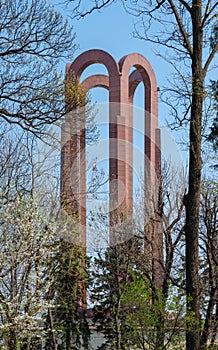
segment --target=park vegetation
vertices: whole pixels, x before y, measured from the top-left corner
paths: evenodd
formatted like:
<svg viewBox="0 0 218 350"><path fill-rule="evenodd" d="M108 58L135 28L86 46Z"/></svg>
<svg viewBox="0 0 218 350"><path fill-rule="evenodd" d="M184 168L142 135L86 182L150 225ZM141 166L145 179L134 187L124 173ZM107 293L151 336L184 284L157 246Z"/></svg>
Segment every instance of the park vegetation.
<svg viewBox="0 0 218 350"><path fill-rule="evenodd" d="M204 350L217 348L218 289L217 223L218 207L217 197L218 189L217 183L210 177L202 177L202 144L204 139L213 145L214 156L217 151L217 81L207 82L207 72L217 52L217 2L207 0L204 4L199 0L159 1L121 0L126 10L141 19L143 33L136 28L135 35L172 51L171 61L178 75L174 86L165 91L166 100L172 109L172 128L189 124L189 172L186 187L179 183L180 174L176 174L173 166L163 162L160 211L164 244L163 260L156 262L152 261L146 229L137 224L137 219L121 228L130 232L130 238L104 250L97 250L93 259L87 257L83 248L78 244L77 217L69 217L66 221L59 206L59 175L56 162L49 162L50 149L57 151L55 132L47 132L52 123L60 123L66 112L66 95L75 108L88 103L81 88L75 84L68 87L59 71L61 60L71 59L76 47L72 28L62 15L44 0L7 0L0 3L0 60L1 64L0 123L0 350L23 350L38 349L41 345L47 350L91 349L89 341L91 332L84 307L84 289L88 291L93 313L92 321L97 331L104 335L104 342L98 349L149 349L158 350L171 349ZM95 1L95 7L81 9L82 1L78 1L74 8L71 0L64 1L73 16L84 16L113 3L115 0ZM161 285L154 282L152 268L154 262L162 266ZM157 20L163 32L150 36L149 31ZM42 139L47 148L44 153L39 145ZM89 131L90 140L95 137L95 128ZM69 229L73 231L73 240L69 241ZM212 120L207 127L203 129L206 120ZM183 65L181 70L176 69L178 62ZM213 103L207 103L209 97ZM208 115L212 112L212 119Z"/></svg>

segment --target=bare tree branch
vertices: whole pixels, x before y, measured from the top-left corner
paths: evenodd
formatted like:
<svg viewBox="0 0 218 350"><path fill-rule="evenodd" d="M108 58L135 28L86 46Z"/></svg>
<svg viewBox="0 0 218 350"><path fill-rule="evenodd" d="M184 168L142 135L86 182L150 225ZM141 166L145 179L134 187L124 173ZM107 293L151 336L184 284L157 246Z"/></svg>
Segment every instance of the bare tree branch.
<svg viewBox="0 0 218 350"><path fill-rule="evenodd" d="M43 132L43 128L60 118L64 115L65 107L63 78L57 72L57 65L65 58L71 58L75 48L75 44L72 44L75 36L72 32L72 27L65 21L60 13L54 11L53 7L48 5L45 0L29 1L22 0L15 3L11 0L1 3L0 34L0 117L9 123L18 125L26 130L37 133Z"/></svg>
<svg viewBox="0 0 218 350"><path fill-rule="evenodd" d="M173 1L172 0L168 0L168 1L175 16L175 18L177 22L181 35L182 34L184 41L184 45L188 51L190 56L191 58L193 54L193 50L189 40L188 33L187 33L180 17L176 7Z"/></svg>
<svg viewBox="0 0 218 350"><path fill-rule="evenodd" d="M218 50L218 42L217 42L206 61L203 68L203 78L205 77L209 67L214 57Z"/></svg>
<svg viewBox="0 0 218 350"><path fill-rule="evenodd" d="M210 16L214 11L217 7L218 6L218 2L214 3L215 4L211 7L210 8L211 2L211 0L208 0L205 11L204 16L202 22L202 27L203 27L209 24L213 19L217 17L217 14L215 14L209 19L208 19Z"/></svg>

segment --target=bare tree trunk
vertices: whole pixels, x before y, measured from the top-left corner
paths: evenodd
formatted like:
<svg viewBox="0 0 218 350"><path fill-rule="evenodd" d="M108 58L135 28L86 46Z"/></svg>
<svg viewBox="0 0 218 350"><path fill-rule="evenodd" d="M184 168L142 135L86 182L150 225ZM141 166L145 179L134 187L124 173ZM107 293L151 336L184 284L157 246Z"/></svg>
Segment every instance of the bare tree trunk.
<svg viewBox="0 0 218 350"><path fill-rule="evenodd" d="M206 317L203 332L202 330L201 341L201 348L202 350L207 349L207 344L211 330L212 326L213 318L214 317L213 312L215 304L216 292L216 287L212 289L210 293L210 299L208 305Z"/></svg>
<svg viewBox="0 0 218 350"><path fill-rule="evenodd" d="M216 311L214 317L213 324L214 322L213 326L212 335L210 347L212 348L213 347L216 340L217 333L218 323L218 301L216 304Z"/></svg>
<svg viewBox="0 0 218 350"><path fill-rule="evenodd" d="M116 320L116 348L117 350L121 350L121 337L120 322L119 315L117 314L115 318Z"/></svg>
<svg viewBox="0 0 218 350"><path fill-rule="evenodd" d="M193 30L193 46L192 69L192 103L191 110L190 133L189 167L189 187L188 192L184 199L184 202L186 210L186 222L185 226L186 246L186 281L187 303L187 321L186 344L186 350L199 350L200 346L200 325L199 302L199 275L198 271L199 265L198 247L199 241L198 233L199 227L199 213L202 163L201 156L201 144L202 138L201 134L202 130L202 114L203 92L202 55L202 39L203 39L201 23L201 9L202 7L201 0L193 0L192 14Z"/></svg>
<svg viewBox="0 0 218 350"><path fill-rule="evenodd" d="M69 314L69 310L68 313L66 316L66 328L65 332L66 340L66 350L71 350L71 318Z"/></svg>
<svg viewBox="0 0 218 350"><path fill-rule="evenodd" d="M54 348L52 349L56 350L58 349L57 338L56 340L55 330L53 322L53 317L51 308L49 308L49 317L50 325L52 332L52 336L53 346Z"/></svg>

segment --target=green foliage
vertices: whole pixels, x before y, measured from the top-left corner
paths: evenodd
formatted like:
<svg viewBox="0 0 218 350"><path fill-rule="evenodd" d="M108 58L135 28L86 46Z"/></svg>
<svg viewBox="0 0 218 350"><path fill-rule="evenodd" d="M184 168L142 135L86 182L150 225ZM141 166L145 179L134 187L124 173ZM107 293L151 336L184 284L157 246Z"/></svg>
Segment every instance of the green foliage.
<svg viewBox="0 0 218 350"><path fill-rule="evenodd" d="M49 291L48 297L51 301L52 305L51 309L47 317L47 324L53 327L48 327L48 335L46 345L46 349L54 349L54 333L58 337L61 348L72 349L72 345L74 349L80 349L81 342L86 349L87 347L90 334L89 329L85 315L84 302L85 290L88 283L88 272L87 274L88 261L85 255L82 247L77 244L72 244L61 240L57 243L58 247L57 252L50 261L50 267L53 278L53 283Z"/></svg>
<svg viewBox="0 0 218 350"><path fill-rule="evenodd" d="M125 321L127 325L129 342L138 349L161 349L174 349L183 349L185 322L184 316L185 306L185 300L181 298L181 292L169 282L170 287L169 298L166 300L160 289L156 288L152 288L149 280L145 280L143 276L139 278L134 277L123 297L123 302L125 313ZM158 346L161 333L162 332L164 336L164 344Z"/></svg>
<svg viewBox="0 0 218 350"><path fill-rule="evenodd" d="M136 239L131 240L107 249L104 255L98 254L98 258L95 259L92 289L92 300L94 304L94 320L98 331L104 334L105 342L99 349L148 349L166 349L176 345L178 349L184 340L180 330L185 328L184 311L184 306L185 300L181 298L181 291L170 285L170 291L168 300L166 300L161 290L155 287L151 278L151 271L140 241ZM160 337L164 337L164 345L161 346Z"/></svg>
<svg viewBox="0 0 218 350"><path fill-rule="evenodd" d="M187 307L186 310L186 317L185 315L186 323L186 329L189 331L191 331L194 327L198 325L198 322L196 317L196 313L189 307ZM188 296L187 297L187 298L190 304L191 300L192 302L192 297ZM200 332L201 330L202 326L199 330Z"/></svg>
<svg viewBox="0 0 218 350"><path fill-rule="evenodd" d="M65 81L65 95L66 103L70 111L71 110L81 107L83 107L90 101L88 100L86 92L75 76L76 75L73 75L70 80Z"/></svg>
<svg viewBox="0 0 218 350"><path fill-rule="evenodd" d="M128 330L128 335L130 343L140 349L144 349L149 344L150 348L153 349L155 348L157 340L157 330L159 326L160 316L164 314L164 310L165 302L163 297L161 293L156 291L156 296L154 300L152 300L153 296L153 291L152 291L150 282L145 280L143 276L139 278L133 275L132 281L129 285L123 296L123 308L125 311L125 320L126 326Z"/></svg>
<svg viewBox="0 0 218 350"><path fill-rule="evenodd" d="M94 269L91 294L94 304L94 319L98 331L104 334L106 340L104 345L98 349L105 348L114 349L125 348L129 342L126 336L127 332L125 321L125 313L123 309L123 297L134 275L135 274L140 276L141 272L139 268L139 262L144 260L141 243L137 239L132 239L126 242L107 249L105 254L98 253L98 258L95 258L94 265Z"/></svg>

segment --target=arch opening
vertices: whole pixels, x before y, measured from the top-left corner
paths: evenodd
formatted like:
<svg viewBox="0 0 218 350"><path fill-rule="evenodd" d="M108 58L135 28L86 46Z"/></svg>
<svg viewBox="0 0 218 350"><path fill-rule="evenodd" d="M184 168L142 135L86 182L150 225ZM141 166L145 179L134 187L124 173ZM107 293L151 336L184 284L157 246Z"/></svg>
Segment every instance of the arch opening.
<svg viewBox="0 0 218 350"><path fill-rule="evenodd" d="M81 82L90 76L98 74L104 75L108 76L108 71L106 67L103 63L92 63L92 64L86 67L83 71L80 77L80 82Z"/></svg>
<svg viewBox="0 0 218 350"><path fill-rule="evenodd" d="M145 88L143 82L139 82L134 92L133 99L133 107L132 105L133 113L133 216L136 221L139 225L143 227L144 222L140 222L142 215L144 211L144 172L145 168L144 153L144 146L145 124L144 102Z"/></svg>
<svg viewBox="0 0 218 350"><path fill-rule="evenodd" d="M106 68L108 72L109 76L115 76L113 77L119 76L119 72L118 65L111 55L109 54L105 51L97 49L92 49L94 50L89 50L83 53L77 57L73 63L67 66L67 73L70 75L73 71L79 79L81 75L85 69L91 65L98 63L99 64L103 64Z"/></svg>
<svg viewBox="0 0 218 350"><path fill-rule="evenodd" d="M93 256L96 252L96 248L99 244L107 246L109 239L109 215L105 214L109 208L104 207L109 204L109 102L109 91L105 88L93 86L88 92L93 102L93 108L91 112L94 116L94 126L98 135L97 140L90 145L86 144L86 186L87 190L86 197L86 215L87 221L86 230L87 252L88 256ZM102 206L102 215L100 215L101 211Z"/></svg>

